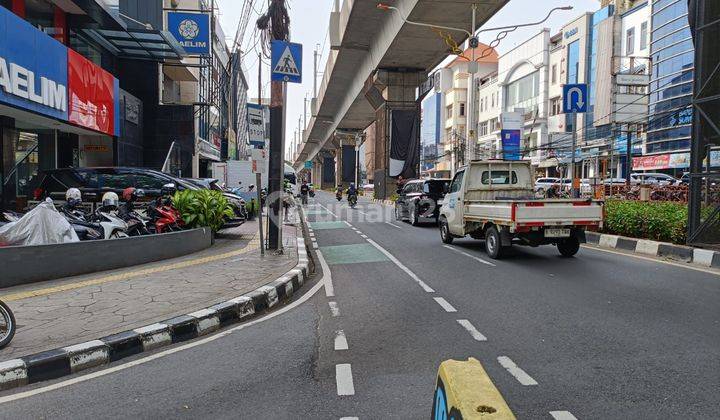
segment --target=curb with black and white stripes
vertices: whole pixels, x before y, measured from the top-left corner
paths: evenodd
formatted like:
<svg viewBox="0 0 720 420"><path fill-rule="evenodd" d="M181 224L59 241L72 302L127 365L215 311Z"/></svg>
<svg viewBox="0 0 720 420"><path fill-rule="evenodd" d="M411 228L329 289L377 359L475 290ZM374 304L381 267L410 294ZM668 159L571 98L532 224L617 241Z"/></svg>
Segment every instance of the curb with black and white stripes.
<svg viewBox="0 0 720 420"><path fill-rule="evenodd" d="M191 313L153 324L78 344L34 354L16 359L0 362L0 391L25 385L53 379L120 360L127 357L196 338L216 331L228 325L246 321L272 308L282 301L288 299L303 286L314 269L314 264L307 251L304 237L297 237L298 263L294 268L272 282L246 294Z"/></svg>
<svg viewBox="0 0 720 420"><path fill-rule="evenodd" d="M660 257L696 264L704 267L715 268L720 268L720 252L648 240L631 238L594 232L586 232L586 238L588 243L604 248L608 248L631 252L644 255Z"/></svg>

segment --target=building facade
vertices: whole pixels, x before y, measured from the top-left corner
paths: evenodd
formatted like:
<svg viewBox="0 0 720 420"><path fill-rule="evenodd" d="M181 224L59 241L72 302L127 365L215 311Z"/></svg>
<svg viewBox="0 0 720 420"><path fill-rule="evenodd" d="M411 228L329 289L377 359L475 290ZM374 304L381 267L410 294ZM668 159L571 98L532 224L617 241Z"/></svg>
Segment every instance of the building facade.
<svg viewBox="0 0 720 420"><path fill-rule="evenodd" d="M689 167L689 156L692 116L693 112L691 104L693 90L694 68L694 49L687 16L687 0L652 0L652 32L650 45L652 62L652 70L649 94L649 120L647 138L645 149L646 154L656 156L655 163L648 160L641 162L642 168L663 170L678 175Z"/></svg>
<svg viewBox="0 0 720 420"><path fill-rule="evenodd" d="M128 23L121 17L117 3L99 0L56 2L44 0L1 0L0 5L0 148L2 155L0 162L0 188L3 207L21 210L42 193L36 190L42 170L55 168L85 166L137 165L143 163L144 104L129 88L121 71L123 60L163 60L168 57L179 59L184 52L177 42L164 36L160 31L146 27L138 29ZM142 36L147 37L147 42L131 44L124 43Z"/></svg>

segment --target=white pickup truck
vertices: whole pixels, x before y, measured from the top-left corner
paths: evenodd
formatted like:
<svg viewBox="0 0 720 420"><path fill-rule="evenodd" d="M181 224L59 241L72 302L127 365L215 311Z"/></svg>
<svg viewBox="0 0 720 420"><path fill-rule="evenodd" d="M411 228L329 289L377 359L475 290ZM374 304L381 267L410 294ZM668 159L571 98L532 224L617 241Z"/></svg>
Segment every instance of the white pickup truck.
<svg viewBox="0 0 720 420"><path fill-rule="evenodd" d="M491 258L500 258L507 249L515 243L534 247L549 244L556 245L561 255L567 257L573 256L578 252L580 244L585 242L585 229L590 226L601 227L603 220L603 202L589 199L536 199L534 193L534 183L530 161L474 161L459 170L455 175L440 210L439 223L442 241L448 245L456 238L470 236L477 239L485 239L485 249Z"/></svg>

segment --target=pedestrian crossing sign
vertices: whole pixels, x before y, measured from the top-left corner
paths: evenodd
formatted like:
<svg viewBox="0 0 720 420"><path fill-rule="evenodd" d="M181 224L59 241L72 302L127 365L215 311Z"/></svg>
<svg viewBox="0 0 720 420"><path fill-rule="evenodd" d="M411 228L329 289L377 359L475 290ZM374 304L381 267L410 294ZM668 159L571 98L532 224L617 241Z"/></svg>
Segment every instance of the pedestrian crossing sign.
<svg viewBox="0 0 720 420"><path fill-rule="evenodd" d="M272 71L271 80L293 83L302 83L302 45L300 44L283 41L272 41L271 46L271 67Z"/></svg>

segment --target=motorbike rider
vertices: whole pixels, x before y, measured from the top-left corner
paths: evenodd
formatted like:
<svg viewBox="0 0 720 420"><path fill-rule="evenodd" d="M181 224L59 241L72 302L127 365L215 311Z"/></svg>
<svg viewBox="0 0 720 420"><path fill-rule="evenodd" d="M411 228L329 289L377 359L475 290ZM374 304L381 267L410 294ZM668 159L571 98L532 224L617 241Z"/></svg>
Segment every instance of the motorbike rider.
<svg viewBox="0 0 720 420"><path fill-rule="evenodd" d="M339 201L342 197L343 193L343 188L342 184L339 184L336 189L336 197Z"/></svg>
<svg viewBox="0 0 720 420"><path fill-rule="evenodd" d="M304 180L300 188L301 198L302 204L307 204L308 202L309 187L306 181Z"/></svg>
<svg viewBox="0 0 720 420"><path fill-rule="evenodd" d="M357 190L355 184L351 182L348 189L347 190L348 202L352 203L357 201Z"/></svg>

